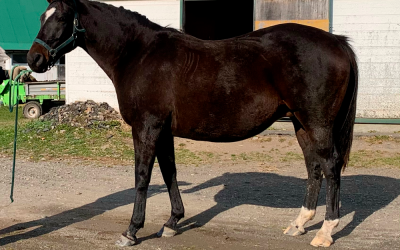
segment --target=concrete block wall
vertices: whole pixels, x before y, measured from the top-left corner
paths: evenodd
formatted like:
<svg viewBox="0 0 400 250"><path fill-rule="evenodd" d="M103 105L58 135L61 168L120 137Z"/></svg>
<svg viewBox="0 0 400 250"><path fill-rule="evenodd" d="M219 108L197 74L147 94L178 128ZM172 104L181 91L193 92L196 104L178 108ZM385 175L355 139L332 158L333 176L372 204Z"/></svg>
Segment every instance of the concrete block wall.
<svg viewBox="0 0 400 250"><path fill-rule="evenodd" d="M67 84L66 99L67 103L71 103L77 101L84 101L90 99L99 102L106 102L114 108L119 109L115 90L111 81L103 71L97 64L84 50L78 48L66 55L66 80ZM176 0L171 0L167 1L107 1L105 2L117 6L124 6L124 8L134 11L146 16L152 21L164 26L169 26L175 28L180 28L180 1Z"/></svg>
<svg viewBox="0 0 400 250"><path fill-rule="evenodd" d="M359 89L357 113L357 117L366 118L400 118L400 0L333 0L334 4L333 13L333 33L338 34L345 35L351 38L353 46L358 57L359 67Z"/></svg>

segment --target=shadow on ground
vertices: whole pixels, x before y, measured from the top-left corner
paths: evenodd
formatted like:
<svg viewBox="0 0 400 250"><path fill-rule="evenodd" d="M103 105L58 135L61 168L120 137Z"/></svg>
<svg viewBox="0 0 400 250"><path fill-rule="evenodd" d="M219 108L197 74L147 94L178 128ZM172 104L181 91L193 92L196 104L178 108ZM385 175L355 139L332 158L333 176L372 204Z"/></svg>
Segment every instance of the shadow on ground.
<svg viewBox="0 0 400 250"><path fill-rule="evenodd" d="M271 173L264 173L250 172L248 173L228 173L210 180L183 192L184 193L194 193L210 187L224 185L224 189L215 195L214 199L217 204L211 208L179 224L180 232L203 226L216 216L221 213L232 208L245 204L278 208L300 208L302 204L305 193L306 179L279 175ZM341 187L341 217L355 211L352 221L348 224L340 231L336 233L333 237L335 239L349 235L353 230L372 214L386 206L400 195L400 181L394 178L369 175L342 176ZM325 205L325 183L324 181L319 197L319 205ZM322 226L322 222L305 229L308 230L318 229ZM326 211L318 211L322 214Z"/></svg>
<svg viewBox="0 0 400 250"><path fill-rule="evenodd" d="M4 229L0 229L0 246L2 246L22 240L41 236L68 226L75 223L87 220L113 209L133 203L135 192L133 188L111 194L98 199L92 203L76 208L51 216L45 218L24 223L17 224ZM167 192L166 185L150 185L148 193L148 197L154 196L162 192ZM38 227L28 232L11 235L25 229L31 228L34 227ZM191 184L184 182L179 182L179 186L186 186Z"/></svg>
<svg viewBox="0 0 400 250"><path fill-rule="evenodd" d="M195 227L200 227L204 225L217 215L225 211L244 204L281 208L297 208L301 206L305 190L306 180L294 177L284 176L271 173L263 173L252 172L248 173L227 173L184 191L182 193L194 193L210 187L224 185L224 189L217 193L214 198L217 204L213 207L179 224L180 233ZM348 235L370 215L386 206L400 195L400 181L393 178L369 175L343 176L341 195L342 204L341 211L342 216L355 211L353 219L345 228L335 234L333 238L340 238ZM42 219L24 223L20 223L0 230L0 246L22 240L40 236L68 226L74 223L84 221L108 211L131 203L134 199L134 189L128 189L100 198L92 203L51 216ZM152 185L149 190L149 197L166 191L165 185ZM325 204L325 189L323 185L320 195L320 204ZM33 227L38 227L31 231L14 235L17 231ZM321 223L307 229L319 228ZM191 185L181 181L180 186ZM154 237L153 235L138 240L144 240Z"/></svg>

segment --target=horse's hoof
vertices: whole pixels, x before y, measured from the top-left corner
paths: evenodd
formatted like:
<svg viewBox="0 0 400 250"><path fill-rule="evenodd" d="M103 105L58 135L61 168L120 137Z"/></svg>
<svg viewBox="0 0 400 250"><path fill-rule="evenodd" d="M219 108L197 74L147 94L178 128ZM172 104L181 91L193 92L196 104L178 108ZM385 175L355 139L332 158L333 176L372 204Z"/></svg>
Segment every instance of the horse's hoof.
<svg viewBox="0 0 400 250"><path fill-rule="evenodd" d="M317 234L314 238L310 244L315 247L330 247L333 242L332 236L331 238L330 236L328 237L326 236L321 234L319 235Z"/></svg>
<svg viewBox="0 0 400 250"><path fill-rule="evenodd" d="M298 236L301 235L305 233L305 230L304 229L302 230L299 228L295 226L291 225L284 231L285 236L286 235L294 236Z"/></svg>
<svg viewBox="0 0 400 250"><path fill-rule="evenodd" d="M176 235L177 233L178 232L165 226L163 226L159 232L157 234L158 237L172 237Z"/></svg>
<svg viewBox="0 0 400 250"><path fill-rule="evenodd" d="M120 239L116 241L116 245L121 247L132 246L136 244L137 243L137 239L136 236L131 237L123 235L121 235Z"/></svg>

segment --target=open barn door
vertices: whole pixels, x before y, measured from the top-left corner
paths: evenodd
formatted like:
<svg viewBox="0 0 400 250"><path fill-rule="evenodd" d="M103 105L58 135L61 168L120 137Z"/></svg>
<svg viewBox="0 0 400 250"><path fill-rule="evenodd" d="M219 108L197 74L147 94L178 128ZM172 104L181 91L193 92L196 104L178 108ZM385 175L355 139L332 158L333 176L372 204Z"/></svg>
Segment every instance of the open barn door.
<svg viewBox="0 0 400 250"><path fill-rule="evenodd" d="M183 8L183 28L186 33L201 39L210 40L218 40L230 38L244 34L253 31L254 12L253 14L254 4L252 0L238 0L234 1L228 0L185 0Z"/></svg>
<svg viewBox="0 0 400 250"><path fill-rule="evenodd" d="M296 23L315 27L329 32L329 0L255 0L255 30L283 23Z"/></svg>

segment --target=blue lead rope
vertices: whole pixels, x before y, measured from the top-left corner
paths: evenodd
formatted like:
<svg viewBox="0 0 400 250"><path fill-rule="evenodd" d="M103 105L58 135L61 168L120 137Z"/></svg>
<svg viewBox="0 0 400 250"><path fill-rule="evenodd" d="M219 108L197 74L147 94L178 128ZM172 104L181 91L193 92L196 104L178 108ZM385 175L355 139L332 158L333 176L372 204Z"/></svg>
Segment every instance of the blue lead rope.
<svg viewBox="0 0 400 250"><path fill-rule="evenodd" d="M21 76L32 71L28 70L24 70L20 72L13 82L13 76L15 68L19 66L14 66L11 71L10 75L10 79L9 83L10 85L9 106L9 110L12 114L14 106L16 106L16 113L15 120L14 135L13 156L12 178L10 198L12 203L14 202L13 195L14 191L15 173L16 154L18 123L18 118L19 96L19 80ZM13 98L15 93L16 94L15 98Z"/></svg>

